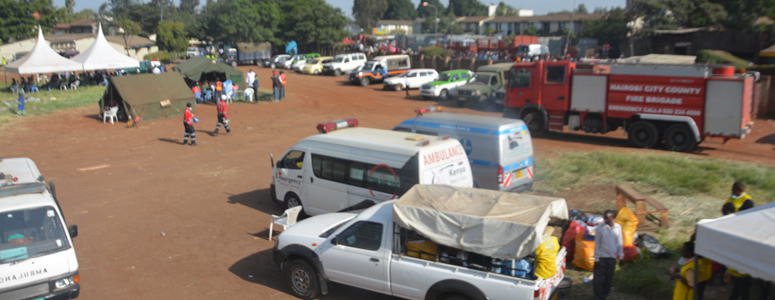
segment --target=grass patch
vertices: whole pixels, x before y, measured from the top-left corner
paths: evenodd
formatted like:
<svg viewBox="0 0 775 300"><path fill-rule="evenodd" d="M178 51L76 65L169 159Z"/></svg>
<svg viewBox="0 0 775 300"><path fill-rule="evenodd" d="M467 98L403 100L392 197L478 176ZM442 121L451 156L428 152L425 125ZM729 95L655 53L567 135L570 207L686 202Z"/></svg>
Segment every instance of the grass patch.
<svg viewBox="0 0 775 300"><path fill-rule="evenodd" d="M39 92L25 94L25 110L27 116L33 116L50 114L56 111L93 104L99 101L103 94L106 88L101 86L84 86L75 91L52 90L50 91L42 90ZM7 92L0 92L0 124L7 123L17 118L18 95Z"/></svg>

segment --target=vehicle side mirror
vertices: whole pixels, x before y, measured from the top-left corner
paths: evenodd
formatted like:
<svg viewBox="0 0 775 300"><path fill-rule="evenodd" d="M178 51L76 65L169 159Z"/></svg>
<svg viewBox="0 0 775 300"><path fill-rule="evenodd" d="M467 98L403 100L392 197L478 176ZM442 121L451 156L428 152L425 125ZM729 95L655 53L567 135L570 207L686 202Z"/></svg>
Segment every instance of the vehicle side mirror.
<svg viewBox="0 0 775 300"><path fill-rule="evenodd" d="M331 241L331 242L333 245L337 245L338 243L337 239L335 236Z"/></svg>
<svg viewBox="0 0 775 300"><path fill-rule="evenodd" d="M68 230L71 237L71 239L77 237L78 235L78 229L77 225L72 225L68 227Z"/></svg>

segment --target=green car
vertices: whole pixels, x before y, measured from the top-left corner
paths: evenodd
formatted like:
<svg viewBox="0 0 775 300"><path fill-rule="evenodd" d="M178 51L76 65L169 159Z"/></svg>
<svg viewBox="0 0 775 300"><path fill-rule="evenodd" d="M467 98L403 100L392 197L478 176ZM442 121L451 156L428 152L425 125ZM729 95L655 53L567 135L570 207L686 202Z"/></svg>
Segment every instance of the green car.
<svg viewBox="0 0 775 300"><path fill-rule="evenodd" d="M429 83L425 84L420 87L420 94L426 99L435 98L439 98L445 101L450 93L454 93L457 88L464 85L474 78L474 73L468 70L460 69L458 70L452 70L441 72L438 79Z"/></svg>
<svg viewBox="0 0 775 300"><path fill-rule="evenodd" d="M463 106L467 102L478 102L482 100L493 100L496 92L500 89L504 88L507 81L506 76L514 63L501 63L497 64L489 65L478 67L475 79L470 83L460 87L457 90L456 98L458 106Z"/></svg>
<svg viewBox="0 0 775 300"><path fill-rule="evenodd" d="M290 62L290 66L289 69L292 69L298 71L296 72L301 72L305 64L315 58L320 57L320 53L311 53L307 54L301 54L293 57L295 58Z"/></svg>

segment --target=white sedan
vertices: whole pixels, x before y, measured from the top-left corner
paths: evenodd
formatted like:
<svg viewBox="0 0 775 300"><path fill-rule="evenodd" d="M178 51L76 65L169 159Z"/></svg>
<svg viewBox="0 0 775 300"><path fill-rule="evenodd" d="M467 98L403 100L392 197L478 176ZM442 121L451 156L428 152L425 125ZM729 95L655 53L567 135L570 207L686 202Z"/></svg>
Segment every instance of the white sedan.
<svg viewBox="0 0 775 300"><path fill-rule="evenodd" d="M406 79L409 78L409 89L413 89L420 88L422 85L435 80L438 76L438 72L433 69L413 69L396 76L385 79L383 89L388 90L394 90L399 91L406 87Z"/></svg>

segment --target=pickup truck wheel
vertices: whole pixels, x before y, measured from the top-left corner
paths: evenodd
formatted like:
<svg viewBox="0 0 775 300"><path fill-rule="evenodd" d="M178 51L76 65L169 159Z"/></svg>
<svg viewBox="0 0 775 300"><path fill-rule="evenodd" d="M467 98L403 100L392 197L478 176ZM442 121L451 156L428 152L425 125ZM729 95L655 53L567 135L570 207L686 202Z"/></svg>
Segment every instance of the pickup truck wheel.
<svg viewBox="0 0 775 300"><path fill-rule="evenodd" d="M342 71L338 69L334 71L334 75L336 76L340 76L342 73L340 72Z"/></svg>
<svg viewBox="0 0 775 300"><path fill-rule="evenodd" d="M298 259L291 261L287 273L287 277L288 283L294 296L304 299L312 299L318 296L320 290L317 275L313 267L305 261L301 259Z"/></svg>
<svg viewBox="0 0 775 300"><path fill-rule="evenodd" d="M442 300L470 300L469 298L462 295L456 294L452 294L450 295L445 295L441 297L438 297Z"/></svg>
<svg viewBox="0 0 775 300"><path fill-rule="evenodd" d="M397 91L401 91L402 90L402 86L398 84L396 84L394 88L396 92Z"/></svg>
<svg viewBox="0 0 775 300"><path fill-rule="evenodd" d="M540 137L545 135L547 130L546 130L544 122L543 117L540 112L534 111L525 115L522 119L527 126L530 132L533 137Z"/></svg>
<svg viewBox="0 0 775 300"><path fill-rule="evenodd" d="M275 63L271 63L270 66L273 70L274 69L276 68L276 64Z"/></svg>
<svg viewBox="0 0 775 300"><path fill-rule="evenodd" d="M631 125L628 132L628 139L631 145L638 148L651 148L655 146L658 140L658 130L654 124L646 121L638 121Z"/></svg>
<svg viewBox="0 0 775 300"><path fill-rule="evenodd" d="M441 90L439 98L443 100L447 100L448 98L448 91L446 89L442 89L444 90Z"/></svg>
<svg viewBox="0 0 775 300"><path fill-rule="evenodd" d="M364 87L369 85L370 83L370 79L367 77L363 77L365 78L361 78L360 83L361 86L365 86Z"/></svg>
<svg viewBox="0 0 775 300"><path fill-rule="evenodd" d="M683 124L676 124L671 126L666 129L664 137L666 148L671 151L682 152L688 152L692 150L696 147L696 141L694 135L692 131L687 125Z"/></svg>

